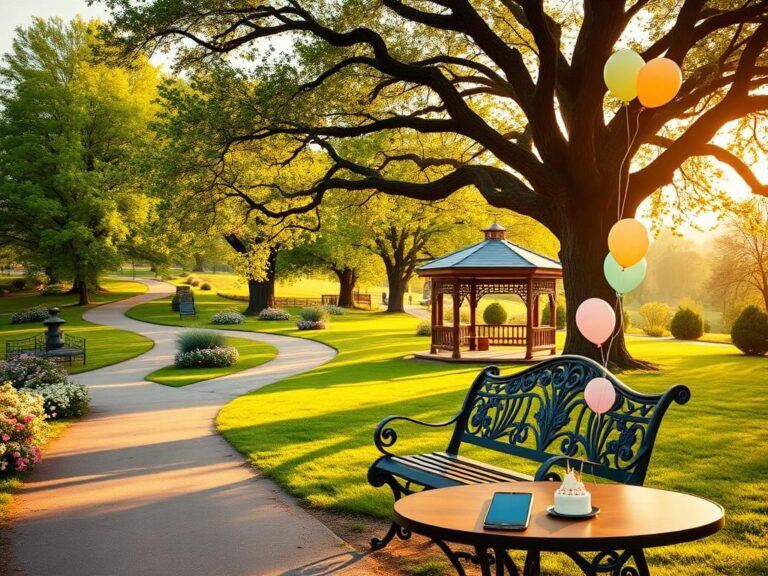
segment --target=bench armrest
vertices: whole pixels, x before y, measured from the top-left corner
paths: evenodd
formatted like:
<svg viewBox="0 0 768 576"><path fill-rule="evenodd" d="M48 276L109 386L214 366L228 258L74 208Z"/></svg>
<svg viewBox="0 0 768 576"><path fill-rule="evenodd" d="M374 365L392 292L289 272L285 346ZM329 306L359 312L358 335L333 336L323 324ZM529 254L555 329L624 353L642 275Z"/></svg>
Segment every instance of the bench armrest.
<svg viewBox="0 0 768 576"><path fill-rule="evenodd" d="M374 442L377 448L383 455L394 456L388 449L395 444L398 438L397 432L389 425L394 421L398 420L432 428L438 428L452 425L457 421L461 413L458 413L449 420L439 423L428 423L404 416L391 416L381 421L377 426L374 432Z"/></svg>
<svg viewBox="0 0 768 576"><path fill-rule="evenodd" d="M554 456L541 463L534 476L534 481L543 481L548 480L561 481L562 479L560 475L555 472L551 471L551 468L558 465L565 466L566 462L570 461L577 464L580 467L582 460L571 456ZM583 459L584 465L598 466L598 463Z"/></svg>

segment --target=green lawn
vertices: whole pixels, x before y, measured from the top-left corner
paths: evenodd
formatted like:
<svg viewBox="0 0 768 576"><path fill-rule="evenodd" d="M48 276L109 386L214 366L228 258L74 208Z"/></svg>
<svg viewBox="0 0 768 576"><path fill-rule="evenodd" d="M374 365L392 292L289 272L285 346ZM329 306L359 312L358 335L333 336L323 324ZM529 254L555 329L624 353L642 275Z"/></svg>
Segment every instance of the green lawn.
<svg viewBox="0 0 768 576"><path fill-rule="evenodd" d="M44 330L42 323L10 324L10 316L12 312L39 305L48 307L57 306L62 309L60 316L68 322L63 329L70 334L83 337L87 340L87 362L85 366L73 366L69 372L74 373L90 370L123 361L143 353L152 348L152 341L134 333L93 324L82 319L82 314L96 306L128 298L145 292L146 288L143 284L117 279L103 279L101 283L105 291L93 294L92 298L93 304L86 307L76 307L77 295L42 296L37 294L9 295L0 298L0 348L4 354L6 340L18 339L41 334Z"/></svg>
<svg viewBox="0 0 768 576"><path fill-rule="evenodd" d="M160 369L148 375L145 379L161 384L173 387L180 387L242 371L262 364L276 358L277 350L272 346L268 344L243 338L228 338L228 345L237 347L240 355L239 360L235 366L212 368L193 368L181 369L171 365Z"/></svg>
<svg viewBox="0 0 768 576"><path fill-rule="evenodd" d="M315 338L339 349L337 359L308 373L295 376L232 401L218 416L220 432L261 470L291 492L313 506L359 512L387 518L391 511L391 497L387 489L374 489L366 483L367 466L378 456L371 439L376 422L390 414L406 414L429 421L445 420L457 410L478 367L434 364L403 359L411 352L427 349L427 338L412 336L417 320L406 315L354 312L333 319L330 330L319 332L298 332L291 322L261 322L250 319L245 328ZM674 341L629 337L629 347L636 356L661 364L662 371L627 373L621 378L637 390L657 393L677 383L688 383L694 396L688 405L670 408L656 445L646 485L694 493L720 502L727 509L727 526L720 534L700 542L654 550L648 555L655 575L762 575L768 573L768 556L764 544L768 531L768 459L765 455L768 433L763 421L768 410L767 359L743 357L731 346L710 346ZM448 441L446 432L402 428L398 449L405 453L443 449ZM553 555L545 555L544 571L548 574L573 574L573 566ZM509 466L509 458L472 449L465 454ZM200 302L201 318L223 304L214 297ZM148 303L131 314L152 321L153 309ZM532 472L533 466L515 466ZM168 316L158 318L170 323Z"/></svg>

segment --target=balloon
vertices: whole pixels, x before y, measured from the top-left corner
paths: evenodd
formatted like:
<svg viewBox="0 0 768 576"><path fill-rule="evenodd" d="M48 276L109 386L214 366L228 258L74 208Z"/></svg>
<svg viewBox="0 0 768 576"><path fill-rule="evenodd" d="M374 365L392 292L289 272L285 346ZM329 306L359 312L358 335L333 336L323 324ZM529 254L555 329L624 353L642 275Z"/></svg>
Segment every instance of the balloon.
<svg viewBox="0 0 768 576"><path fill-rule="evenodd" d="M633 265L639 262L647 253L650 241L648 233L644 225L639 221L633 218L627 218L618 221L611 229L608 236L608 246L611 253L616 261L620 266L625 268Z"/></svg>
<svg viewBox="0 0 768 576"><path fill-rule="evenodd" d="M599 346L609 338L615 329L616 322L616 318L614 310L610 304L599 298L590 298L581 303L576 312L576 319L577 327L585 338L591 342Z"/></svg>
<svg viewBox="0 0 768 576"><path fill-rule="evenodd" d="M677 95L682 83L682 73L676 62L666 58L656 58L645 64L637 75L637 95L642 105L649 109L665 105Z"/></svg>
<svg viewBox="0 0 768 576"><path fill-rule="evenodd" d="M613 256L609 252L604 261L604 274L610 286L619 294L625 294L632 291L640 285L645 278L647 270L647 263L645 258L641 259L638 263L630 267L622 268L615 260Z"/></svg>
<svg viewBox="0 0 768 576"><path fill-rule="evenodd" d="M645 64L641 56L632 50L624 49L613 53L606 62L604 69L604 78L606 85L613 96L625 102L629 102L637 96L637 77L640 70Z"/></svg>
<svg viewBox="0 0 768 576"><path fill-rule="evenodd" d="M616 392L612 383L606 378L599 377L591 380L584 389L584 396L586 403L591 410L600 415L610 410L614 403L616 398Z"/></svg>

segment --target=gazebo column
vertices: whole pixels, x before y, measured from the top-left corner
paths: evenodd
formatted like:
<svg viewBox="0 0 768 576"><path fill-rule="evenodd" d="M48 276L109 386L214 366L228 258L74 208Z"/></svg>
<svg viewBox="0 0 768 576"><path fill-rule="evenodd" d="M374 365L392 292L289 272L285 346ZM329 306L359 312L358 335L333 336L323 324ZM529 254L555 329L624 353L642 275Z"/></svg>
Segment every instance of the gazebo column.
<svg viewBox="0 0 768 576"><path fill-rule="evenodd" d="M453 290L453 348L452 357L456 359L460 359L460 306L461 302L460 289L461 283L458 278L454 279Z"/></svg>
<svg viewBox="0 0 768 576"><path fill-rule="evenodd" d="M550 293L548 296L549 300L550 314L550 327L556 330L557 322L557 306L556 293L554 294ZM550 350L550 355L556 355L557 351L556 348L556 333L553 341L553 345Z"/></svg>
<svg viewBox="0 0 768 576"><path fill-rule="evenodd" d="M527 281L526 306L527 312L526 335L526 359L532 359L533 355L533 317L534 301L532 279L530 275Z"/></svg>
<svg viewBox="0 0 768 576"><path fill-rule="evenodd" d="M437 317L438 312L437 307L437 297L439 284L437 280L433 280L431 286L431 292L430 296L431 302L431 339L430 354L435 354L437 351L435 344L436 332L435 328L438 324Z"/></svg>
<svg viewBox="0 0 768 576"><path fill-rule="evenodd" d="M537 293L533 295L534 310L533 308L533 326L537 328L540 324L540 307L539 309L540 301L539 303L540 298L540 294Z"/></svg>
<svg viewBox="0 0 768 576"><path fill-rule="evenodd" d="M439 326L444 326L444 299L442 289L442 281L439 285L441 290L437 296L437 322Z"/></svg>
<svg viewBox="0 0 768 576"><path fill-rule="evenodd" d="M477 350L476 317L477 295L477 289L476 282L473 278L470 285L470 295L469 299L470 309L470 333L469 350Z"/></svg>

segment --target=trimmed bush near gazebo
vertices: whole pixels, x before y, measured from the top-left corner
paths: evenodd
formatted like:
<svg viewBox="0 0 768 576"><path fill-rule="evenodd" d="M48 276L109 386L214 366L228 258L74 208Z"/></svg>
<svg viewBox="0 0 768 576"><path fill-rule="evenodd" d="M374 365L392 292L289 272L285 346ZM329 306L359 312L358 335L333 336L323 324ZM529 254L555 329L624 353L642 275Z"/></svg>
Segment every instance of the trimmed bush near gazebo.
<svg viewBox="0 0 768 576"><path fill-rule="evenodd" d="M734 323L731 332L732 343L745 354L752 356L762 356L768 352L768 314L762 311L756 306L752 305L745 308Z"/></svg>
<svg viewBox="0 0 768 576"><path fill-rule="evenodd" d="M508 315L504 307L499 302L492 302L483 312L483 319L486 324L493 325L503 325L507 321Z"/></svg>
<svg viewBox="0 0 768 576"><path fill-rule="evenodd" d="M704 323L700 315L690 308L679 308L673 317L670 324L670 331L675 338L681 340L697 340L704 334Z"/></svg>

